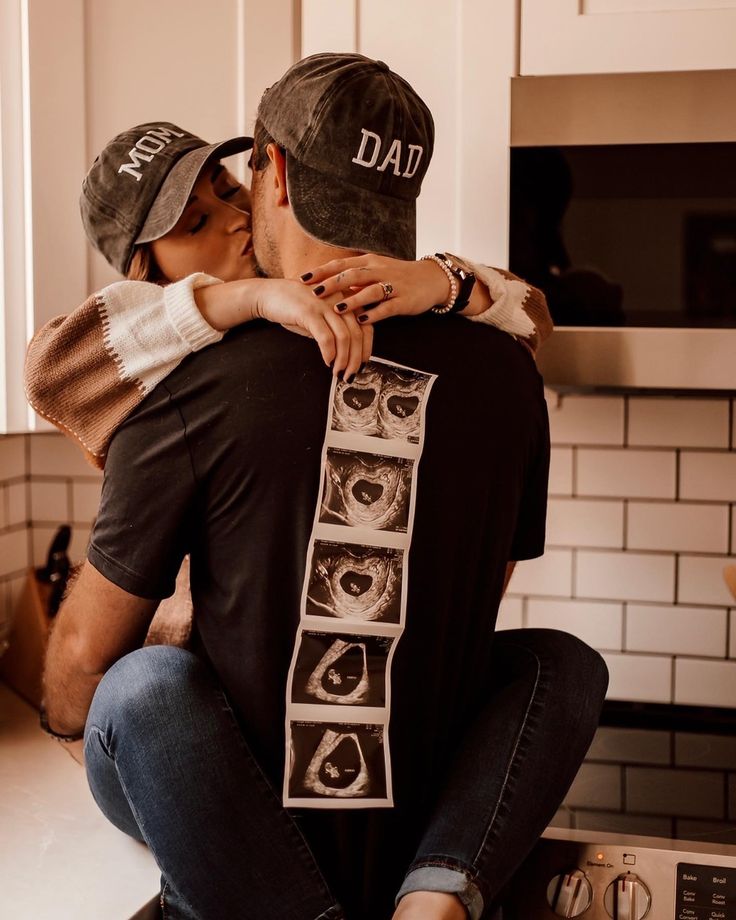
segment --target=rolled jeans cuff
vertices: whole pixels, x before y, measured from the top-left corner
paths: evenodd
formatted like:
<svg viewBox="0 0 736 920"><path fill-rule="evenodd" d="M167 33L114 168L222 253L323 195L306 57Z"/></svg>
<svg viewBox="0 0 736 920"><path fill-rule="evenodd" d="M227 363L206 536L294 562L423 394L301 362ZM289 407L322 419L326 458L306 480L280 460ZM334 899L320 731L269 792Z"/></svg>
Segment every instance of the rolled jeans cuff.
<svg viewBox="0 0 736 920"><path fill-rule="evenodd" d="M483 912L484 902L480 891L474 882L461 870L434 865L418 867L409 872L396 897L396 905L404 895L414 891L425 891L442 892L456 895L467 910L470 920L479 920Z"/></svg>

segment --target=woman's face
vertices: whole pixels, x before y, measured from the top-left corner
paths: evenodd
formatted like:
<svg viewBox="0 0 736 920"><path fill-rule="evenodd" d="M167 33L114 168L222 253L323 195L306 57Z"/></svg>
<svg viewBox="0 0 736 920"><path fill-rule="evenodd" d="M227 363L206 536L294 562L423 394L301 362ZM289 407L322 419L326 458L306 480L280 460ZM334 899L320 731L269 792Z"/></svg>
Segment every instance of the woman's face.
<svg viewBox="0 0 736 920"><path fill-rule="evenodd" d="M176 281L196 271L201 271L225 281L254 277L256 264L252 246L250 192L217 160L205 164L193 188L188 202L176 225L166 235L150 244L153 255L163 275L170 281Z"/></svg>

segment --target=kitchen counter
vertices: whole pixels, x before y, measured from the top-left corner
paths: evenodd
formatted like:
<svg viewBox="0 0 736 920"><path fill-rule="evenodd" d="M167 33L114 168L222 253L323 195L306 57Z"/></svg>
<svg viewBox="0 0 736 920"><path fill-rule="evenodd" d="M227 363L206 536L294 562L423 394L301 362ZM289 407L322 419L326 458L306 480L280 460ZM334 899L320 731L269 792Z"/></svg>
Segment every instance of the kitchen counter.
<svg viewBox="0 0 736 920"><path fill-rule="evenodd" d="M83 768L64 747L40 730L36 711L0 682L0 920L127 920L149 916L148 903L157 900L160 880L156 864L146 847L127 837L107 821L97 807L88 788Z"/></svg>

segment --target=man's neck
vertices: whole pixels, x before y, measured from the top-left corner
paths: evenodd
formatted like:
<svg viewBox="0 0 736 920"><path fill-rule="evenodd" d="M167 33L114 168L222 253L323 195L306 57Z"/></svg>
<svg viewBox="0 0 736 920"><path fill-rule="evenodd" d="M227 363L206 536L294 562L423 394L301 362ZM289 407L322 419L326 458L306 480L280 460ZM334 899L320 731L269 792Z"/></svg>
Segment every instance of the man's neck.
<svg viewBox="0 0 736 920"><path fill-rule="evenodd" d="M320 265L335 259L348 257L361 254L360 252L337 247L326 244L307 235L299 227L299 232L292 235L291 240L285 240L281 247L281 265L284 278L298 278L303 274L313 270Z"/></svg>

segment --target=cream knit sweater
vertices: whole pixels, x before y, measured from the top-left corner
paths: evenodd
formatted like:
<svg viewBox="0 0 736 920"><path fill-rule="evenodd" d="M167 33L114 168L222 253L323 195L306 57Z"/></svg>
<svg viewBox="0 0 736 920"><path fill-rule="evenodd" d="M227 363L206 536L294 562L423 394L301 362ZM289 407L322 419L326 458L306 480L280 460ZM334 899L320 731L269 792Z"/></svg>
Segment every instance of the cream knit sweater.
<svg viewBox="0 0 736 920"><path fill-rule="evenodd" d="M203 286L222 282L199 272L164 287L147 282L119 281L92 295L71 314L56 317L38 331L28 346L25 368L26 395L33 409L79 444L92 465L103 468L109 443L117 427L187 355L219 341L224 335L207 324L194 301L193 291ZM493 304L486 312L468 319L491 324L519 338L535 351L553 329L544 294L507 272L464 261L489 288Z"/></svg>

